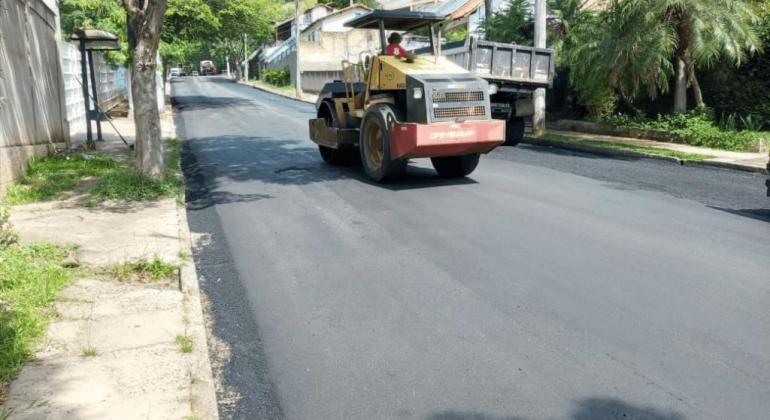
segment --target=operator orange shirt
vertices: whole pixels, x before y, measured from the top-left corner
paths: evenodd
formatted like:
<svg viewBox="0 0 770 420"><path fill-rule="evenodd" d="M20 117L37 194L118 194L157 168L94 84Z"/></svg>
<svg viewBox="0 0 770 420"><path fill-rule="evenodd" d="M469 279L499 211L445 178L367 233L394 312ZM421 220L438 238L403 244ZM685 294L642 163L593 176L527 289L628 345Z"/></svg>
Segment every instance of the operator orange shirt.
<svg viewBox="0 0 770 420"><path fill-rule="evenodd" d="M396 56L403 57L407 55L407 52L398 44L389 44L386 49L386 54L390 56Z"/></svg>

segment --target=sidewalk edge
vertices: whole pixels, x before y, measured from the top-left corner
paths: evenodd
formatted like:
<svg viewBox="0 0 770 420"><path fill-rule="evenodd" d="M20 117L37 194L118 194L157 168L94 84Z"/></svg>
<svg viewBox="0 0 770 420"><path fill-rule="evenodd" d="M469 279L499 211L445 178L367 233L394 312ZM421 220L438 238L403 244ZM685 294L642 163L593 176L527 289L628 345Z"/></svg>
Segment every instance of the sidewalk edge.
<svg viewBox="0 0 770 420"><path fill-rule="evenodd" d="M769 174L767 169L737 163L708 160L701 160L703 161L682 159L669 156L664 156L633 151L621 150L609 147L605 147L547 139L537 139L529 137L525 137L521 143L533 145L552 147L613 157L641 158L662 160L682 165L707 167L736 170L762 174Z"/></svg>
<svg viewBox="0 0 770 420"><path fill-rule="evenodd" d="M177 218L179 226L180 249L188 257L180 262L180 288L185 297L185 314L188 328L187 333L193 340L193 357L189 368L191 392L190 396L192 412L202 419L215 420L219 419L214 378L208 351L208 340L204 317L197 272L192 256L192 239L184 206L177 203Z"/></svg>
<svg viewBox="0 0 770 420"><path fill-rule="evenodd" d="M286 98L292 100L299 102L306 103L314 104L316 102L301 98L297 98L296 96L289 95L260 86L255 85L245 82L238 80L236 83L262 91L268 93Z"/></svg>

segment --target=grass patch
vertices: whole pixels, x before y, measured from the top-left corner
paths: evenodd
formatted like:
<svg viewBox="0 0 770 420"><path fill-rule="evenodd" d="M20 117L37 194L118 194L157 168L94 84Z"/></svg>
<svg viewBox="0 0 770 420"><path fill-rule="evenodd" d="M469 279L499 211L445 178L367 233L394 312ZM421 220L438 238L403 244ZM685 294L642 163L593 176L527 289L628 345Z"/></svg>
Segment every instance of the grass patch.
<svg viewBox="0 0 770 420"><path fill-rule="evenodd" d="M87 179L93 179L94 183L86 192L89 197L85 204L92 205L108 200L123 201L146 201L169 197L181 198L183 189L183 180L180 167L180 144L178 140L172 139L166 143L166 167L164 175L160 180L155 180L136 171L133 166L133 160L116 160L105 156L84 154L67 156L53 156L31 161L28 170L22 179L10 188L5 200L9 204L15 205L62 198L66 192L74 189Z"/></svg>
<svg viewBox="0 0 770 420"><path fill-rule="evenodd" d="M46 324L54 316L50 306L58 291L72 280L72 271L62 267L61 263L67 256L70 249L48 244L37 244L24 246L14 245L0 248L0 384L8 381L14 377L23 363L29 359L34 344L44 333Z"/></svg>
<svg viewBox="0 0 770 420"><path fill-rule="evenodd" d="M185 335L179 335L175 338L177 343L180 347L180 351L183 353L191 353L193 349L193 342L191 338L189 336Z"/></svg>
<svg viewBox="0 0 770 420"><path fill-rule="evenodd" d="M296 96L296 88L292 85L279 86L260 80L251 80L249 83L266 89L275 91L291 96Z"/></svg>
<svg viewBox="0 0 770 420"><path fill-rule="evenodd" d="M594 146L642 153L652 155L678 158L684 160L697 161L701 161L714 157L712 156L678 151L653 147L606 141L592 140L576 136L563 135L552 133L546 133L542 138L551 140L571 142Z"/></svg>
<svg viewBox="0 0 770 420"><path fill-rule="evenodd" d="M122 165L113 159L108 157L82 154L70 156L52 156L30 161L28 168L24 176L15 184L10 187L5 199L8 204L21 204L60 198L64 192L72 189L85 179L92 177L98 177L119 169Z"/></svg>
<svg viewBox="0 0 770 420"><path fill-rule="evenodd" d="M163 279L170 278L177 268L177 266L163 262L157 255L150 260L144 259L113 265L108 269L108 273L113 277L122 281L130 280L147 281L155 281Z"/></svg>
<svg viewBox="0 0 770 420"><path fill-rule="evenodd" d="M85 358L91 357L95 357L97 354L97 352L95 348L91 346L87 346L89 347L84 348L83 353L83 357L87 357Z"/></svg>

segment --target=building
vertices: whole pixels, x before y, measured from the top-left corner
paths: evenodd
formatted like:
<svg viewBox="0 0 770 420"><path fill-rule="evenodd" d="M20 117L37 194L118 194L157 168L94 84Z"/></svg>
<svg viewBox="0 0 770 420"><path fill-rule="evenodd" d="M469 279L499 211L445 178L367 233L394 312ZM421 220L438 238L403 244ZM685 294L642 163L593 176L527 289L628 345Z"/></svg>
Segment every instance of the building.
<svg viewBox="0 0 770 420"><path fill-rule="evenodd" d="M338 10L332 9L327 6L316 6L304 12L300 22L301 40L301 48L302 90L309 92L318 92L328 80L341 79L341 64L343 60L358 62L361 53L367 51L376 51L379 47L379 37L377 31L350 28L345 26L346 22L371 11L368 7L358 4ZM294 84L296 56L296 42L291 32L293 18L275 25L276 31L276 42L262 50L259 67L283 70L289 70Z"/></svg>

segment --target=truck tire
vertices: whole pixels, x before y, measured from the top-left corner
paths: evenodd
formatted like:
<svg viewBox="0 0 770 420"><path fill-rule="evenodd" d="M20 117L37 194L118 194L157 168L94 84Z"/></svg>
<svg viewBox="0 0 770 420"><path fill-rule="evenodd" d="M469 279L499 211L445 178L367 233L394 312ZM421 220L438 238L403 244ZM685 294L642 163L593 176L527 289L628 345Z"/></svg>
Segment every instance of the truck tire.
<svg viewBox="0 0 770 420"><path fill-rule="evenodd" d="M472 173L477 166L480 158L479 154L473 154L469 155L431 158L432 165L441 177L448 178L455 178L464 177Z"/></svg>
<svg viewBox="0 0 770 420"><path fill-rule="evenodd" d="M506 127L505 146L515 146L523 140L525 128L525 121L523 117L512 117L506 121Z"/></svg>
<svg viewBox="0 0 770 420"><path fill-rule="evenodd" d="M398 121L395 110L389 104L377 104L370 108L365 115L362 122L359 145L360 158L367 176L375 182L381 182L401 175L405 172L408 161L391 159L390 136L389 127L393 122Z"/></svg>
<svg viewBox="0 0 770 420"><path fill-rule="evenodd" d="M319 145L319 152L322 158L326 163L337 166L348 166L358 164L358 155L354 147L346 146L335 149L327 146ZM317 118L324 118L326 122L327 127L334 127L339 128L339 121L333 106L328 102L325 101L321 103L317 112Z"/></svg>

